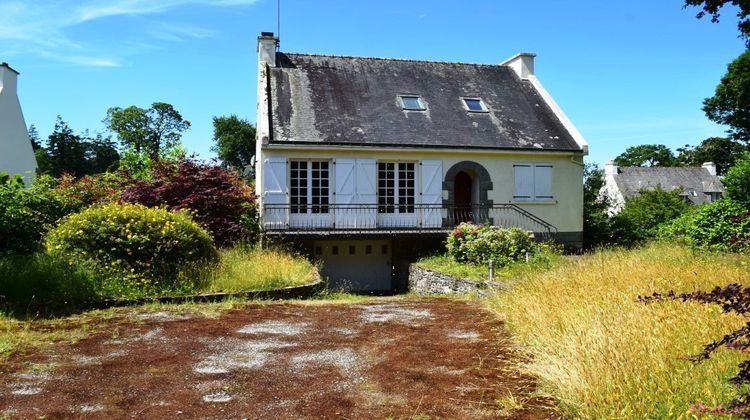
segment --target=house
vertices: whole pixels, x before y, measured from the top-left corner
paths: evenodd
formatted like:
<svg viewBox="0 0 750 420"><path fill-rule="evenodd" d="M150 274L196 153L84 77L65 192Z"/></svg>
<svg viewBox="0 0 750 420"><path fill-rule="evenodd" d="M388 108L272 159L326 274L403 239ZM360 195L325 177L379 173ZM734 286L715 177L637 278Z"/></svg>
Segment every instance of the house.
<svg viewBox="0 0 750 420"><path fill-rule="evenodd" d="M257 118L256 185L260 208L260 222L265 240L282 239L323 262L322 272L333 285L362 291L403 289L410 261L422 254L443 251L445 235L463 220L508 227L518 226L572 247L582 246L582 187L583 157L588 151L587 143L534 75L534 54L523 53L494 65L379 58L284 53L277 50L278 39L265 31L258 39L259 64Z"/></svg>
<svg viewBox="0 0 750 420"><path fill-rule="evenodd" d="M717 175L716 166L713 162L706 162L700 167L618 167L613 161L609 161L605 167L604 183L600 192L600 196L607 197L609 203L608 214L613 215L618 213L622 210L626 199L636 196L641 190L650 190L658 188L668 191L679 189L685 200L695 204L703 204L710 203L721 198L725 190Z"/></svg>
<svg viewBox="0 0 750 420"><path fill-rule="evenodd" d="M37 164L17 94L17 78L19 73L7 64L4 62L0 64L0 170L12 174L21 174L28 185L33 178L37 168Z"/></svg>

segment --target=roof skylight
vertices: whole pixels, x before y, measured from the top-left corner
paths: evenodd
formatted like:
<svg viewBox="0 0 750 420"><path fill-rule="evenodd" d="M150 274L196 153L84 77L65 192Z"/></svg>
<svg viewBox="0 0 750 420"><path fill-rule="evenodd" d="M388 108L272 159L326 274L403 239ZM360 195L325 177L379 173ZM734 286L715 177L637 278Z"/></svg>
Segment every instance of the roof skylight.
<svg viewBox="0 0 750 420"><path fill-rule="evenodd" d="M464 104L468 112L489 112L486 106L480 98L463 98Z"/></svg>
<svg viewBox="0 0 750 420"><path fill-rule="evenodd" d="M423 102L419 96L413 95L401 95L399 96L403 110L417 110L421 111L426 110Z"/></svg>

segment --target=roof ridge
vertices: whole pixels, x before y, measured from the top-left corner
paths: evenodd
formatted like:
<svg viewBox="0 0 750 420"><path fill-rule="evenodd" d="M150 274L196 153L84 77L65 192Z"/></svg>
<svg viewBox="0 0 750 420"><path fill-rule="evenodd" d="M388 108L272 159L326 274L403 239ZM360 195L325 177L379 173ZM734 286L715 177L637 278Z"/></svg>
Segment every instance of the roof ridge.
<svg viewBox="0 0 750 420"><path fill-rule="evenodd" d="M367 56L344 55L326 54L305 53L295 52L285 52L279 51L279 53L287 55L305 56L352 59L367 59L371 60L394 61L403 62L426 63L451 64L465 65L489 67L507 67L500 64L493 64L479 63L455 61L435 60L428 60L396 58L383 57Z"/></svg>

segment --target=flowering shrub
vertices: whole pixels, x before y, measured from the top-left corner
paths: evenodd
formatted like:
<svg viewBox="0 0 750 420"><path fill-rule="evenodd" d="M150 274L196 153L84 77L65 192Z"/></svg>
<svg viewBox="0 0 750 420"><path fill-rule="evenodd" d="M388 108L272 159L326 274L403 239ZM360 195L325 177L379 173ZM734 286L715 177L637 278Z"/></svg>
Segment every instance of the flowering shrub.
<svg viewBox="0 0 750 420"><path fill-rule="evenodd" d="M203 163L190 159L184 159L176 163L166 162L156 163L148 179L132 179L130 185L122 192L121 201L128 203L139 203L150 207L165 206L171 210L189 210L196 221L211 233L217 244L226 245L248 234L248 230L243 224L243 217L254 210L254 197L249 187L237 173L228 171L219 166Z"/></svg>
<svg viewBox="0 0 750 420"><path fill-rule="evenodd" d="M103 271L122 274L138 280L168 282L174 279L181 269L192 264L212 262L218 259L218 254L208 233L192 220L187 212L172 213L164 209L128 204L109 204L89 208L80 213L73 214L64 219L58 227L49 232L46 241L47 252L73 263L85 262L93 264Z"/></svg>
<svg viewBox="0 0 750 420"><path fill-rule="evenodd" d="M504 266L525 257L526 253L532 251L533 242L528 233L520 228L505 229L492 226L479 226L468 223L462 223L450 233L447 243L448 253L458 262L478 264L486 264L492 259L496 266Z"/></svg>

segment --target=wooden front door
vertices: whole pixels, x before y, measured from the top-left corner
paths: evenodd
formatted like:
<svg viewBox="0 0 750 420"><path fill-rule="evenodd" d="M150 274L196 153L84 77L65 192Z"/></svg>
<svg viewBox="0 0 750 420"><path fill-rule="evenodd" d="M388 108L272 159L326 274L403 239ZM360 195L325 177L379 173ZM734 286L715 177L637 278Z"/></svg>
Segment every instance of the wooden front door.
<svg viewBox="0 0 750 420"><path fill-rule="evenodd" d="M456 224L463 222L467 222L472 221L472 216L471 207L472 203L471 199L472 193L472 180L470 175L463 171L456 174L454 181L454 219Z"/></svg>

